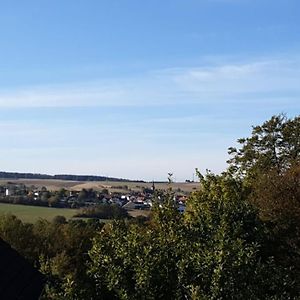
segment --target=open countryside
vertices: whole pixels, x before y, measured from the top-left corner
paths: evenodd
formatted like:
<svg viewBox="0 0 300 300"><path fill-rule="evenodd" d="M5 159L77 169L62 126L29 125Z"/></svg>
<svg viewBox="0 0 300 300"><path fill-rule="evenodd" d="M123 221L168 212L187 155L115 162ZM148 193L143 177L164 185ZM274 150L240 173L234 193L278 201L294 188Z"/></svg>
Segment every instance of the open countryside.
<svg viewBox="0 0 300 300"><path fill-rule="evenodd" d="M0 237L0 300L300 300L300 0L179 0L163 1L119 0L49 1L28 0L0 2Z"/></svg>
<svg viewBox="0 0 300 300"><path fill-rule="evenodd" d="M41 207L24 205L20 205L0 203L0 215L10 214L15 216L20 219L24 222L33 223L41 219L45 219L49 221L52 221L54 217L58 216L64 216L68 220L72 218L79 211L76 209L63 209L59 208Z"/></svg>
<svg viewBox="0 0 300 300"><path fill-rule="evenodd" d="M164 193L167 191L174 193L174 198L178 204L178 209L183 212L185 209L185 202L189 194L200 186L199 183L192 182L180 183L156 183L116 181L86 182L64 180L34 179L21 179L10 180L4 179L0 180L0 214L11 214L16 216L25 222L33 223L40 219L45 219L51 222L55 216L63 216L66 220L75 219L79 217L88 218L96 218L104 220L123 217L135 217L139 216L148 217L154 200L154 192Z"/></svg>
<svg viewBox="0 0 300 300"><path fill-rule="evenodd" d="M53 191L57 191L63 188L70 190L79 191L83 189L93 189L98 191L103 189L107 189L111 192L115 191L120 192L126 190L126 188L136 191L140 191L143 187L151 188L153 183L151 182L142 182L124 181L120 182L116 181L98 181L84 182L76 181L58 180L36 179L19 179L15 180L5 179L1 178L0 181L0 185L5 185L9 182L15 184L24 184L27 186L34 186L38 188L46 187L49 190ZM170 187L174 190L181 190L188 193L193 191L199 188L199 182L174 182L170 185L166 182L155 182L156 189L166 190L170 188Z"/></svg>

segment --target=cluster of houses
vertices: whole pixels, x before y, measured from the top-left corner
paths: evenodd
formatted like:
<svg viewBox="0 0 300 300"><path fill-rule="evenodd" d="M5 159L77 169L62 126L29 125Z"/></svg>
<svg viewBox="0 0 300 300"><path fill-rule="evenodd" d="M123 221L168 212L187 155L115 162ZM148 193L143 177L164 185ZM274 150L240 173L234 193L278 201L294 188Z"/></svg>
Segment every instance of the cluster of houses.
<svg viewBox="0 0 300 300"><path fill-rule="evenodd" d="M152 192L137 192L129 191L126 193L109 193L97 192L95 198L86 198L84 202L84 206L95 206L98 204L115 204L124 208L127 210L134 210L138 209L143 210L150 210L153 205L154 201L161 200L161 196L157 196ZM185 210L185 204L187 199L187 195L181 195L177 194L179 195L174 195L174 200L177 204L178 210L183 213ZM75 191L71 191L69 197L59 200L64 202L71 203L77 202L81 192Z"/></svg>
<svg viewBox="0 0 300 300"><path fill-rule="evenodd" d="M45 187L39 188L31 187L29 188L24 185L12 184L0 187L0 201L32 205L40 205L56 207L73 208L95 206L101 204L116 204L128 210L133 210L137 209L144 210L150 210L154 201L162 201L161 197L155 191L155 185L151 189L147 189L143 191L135 191L127 190L126 193L109 192L105 189L101 191L97 191L90 189L83 189L80 191L70 191L63 189L59 191L48 191ZM174 195L174 200L177 204L178 210L184 213L187 196L178 193ZM21 202L15 200L22 198Z"/></svg>

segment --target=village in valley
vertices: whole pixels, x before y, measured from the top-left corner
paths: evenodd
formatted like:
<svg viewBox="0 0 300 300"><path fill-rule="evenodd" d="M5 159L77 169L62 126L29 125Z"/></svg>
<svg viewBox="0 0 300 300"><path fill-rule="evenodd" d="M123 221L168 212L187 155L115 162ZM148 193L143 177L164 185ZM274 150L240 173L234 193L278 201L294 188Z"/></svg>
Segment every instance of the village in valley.
<svg viewBox="0 0 300 300"><path fill-rule="evenodd" d="M0 203L4 203L25 205L49 207L62 208L71 208L76 209L81 208L96 207L103 204L110 205L115 205L130 211L138 210L143 211L150 211L155 201L159 202L163 202L163 195L166 191L156 187L154 182L147 186L136 185L134 189L123 183L119 185L102 185L102 189L85 188L79 189L61 187L60 189L52 189L39 185L29 185L22 182L14 181L8 181L0 184ZM170 189L173 198L180 212L184 212L187 198L189 193L178 188L173 191L170 185Z"/></svg>

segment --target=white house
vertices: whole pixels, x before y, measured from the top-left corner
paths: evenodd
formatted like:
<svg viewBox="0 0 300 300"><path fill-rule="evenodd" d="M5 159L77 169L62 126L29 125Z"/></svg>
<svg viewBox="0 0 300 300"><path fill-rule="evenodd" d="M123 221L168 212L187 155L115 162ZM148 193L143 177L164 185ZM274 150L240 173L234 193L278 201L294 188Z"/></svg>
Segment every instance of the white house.
<svg viewBox="0 0 300 300"><path fill-rule="evenodd" d="M12 191L10 189L6 188L5 193L6 196L11 196L12 195Z"/></svg>

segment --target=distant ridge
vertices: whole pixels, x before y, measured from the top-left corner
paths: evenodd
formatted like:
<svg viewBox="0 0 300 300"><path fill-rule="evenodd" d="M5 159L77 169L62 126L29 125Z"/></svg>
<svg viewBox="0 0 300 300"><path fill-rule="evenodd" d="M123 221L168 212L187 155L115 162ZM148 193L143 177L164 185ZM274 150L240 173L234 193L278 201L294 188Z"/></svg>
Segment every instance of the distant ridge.
<svg viewBox="0 0 300 300"><path fill-rule="evenodd" d="M108 177L104 176L86 175L73 175L65 174L55 175L51 175L35 173L28 173L8 172L0 172L0 178L7 179L55 179L59 180L80 181L106 181L127 182L145 182L141 180L132 180L120 178Z"/></svg>

